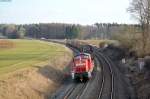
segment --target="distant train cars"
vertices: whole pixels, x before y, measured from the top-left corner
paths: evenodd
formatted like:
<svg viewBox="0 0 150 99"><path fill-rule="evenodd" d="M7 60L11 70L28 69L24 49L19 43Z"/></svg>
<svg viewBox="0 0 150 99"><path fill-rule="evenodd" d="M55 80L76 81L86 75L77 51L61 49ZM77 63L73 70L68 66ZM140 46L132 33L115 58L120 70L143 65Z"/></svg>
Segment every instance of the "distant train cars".
<svg viewBox="0 0 150 99"><path fill-rule="evenodd" d="M91 45L85 45L81 47L81 51L83 52L92 54L94 49L93 48Z"/></svg>
<svg viewBox="0 0 150 99"><path fill-rule="evenodd" d="M74 57L73 60L71 74L72 79L75 80L79 79L80 81L85 80L86 80L92 77L92 73L94 66L94 61L92 59L91 55L88 53L80 53Z"/></svg>

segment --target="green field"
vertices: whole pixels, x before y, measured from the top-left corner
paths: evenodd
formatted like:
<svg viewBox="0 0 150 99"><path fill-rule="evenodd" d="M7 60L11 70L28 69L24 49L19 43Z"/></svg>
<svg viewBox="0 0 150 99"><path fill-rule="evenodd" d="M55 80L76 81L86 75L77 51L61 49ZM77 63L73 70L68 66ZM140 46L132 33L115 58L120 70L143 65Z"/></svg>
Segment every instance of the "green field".
<svg viewBox="0 0 150 99"><path fill-rule="evenodd" d="M14 43L14 47L12 48L0 48L0 74L2 74L12 72L22 68L35 66L35 64L46 62L48 62L48 60L55 56L58 56L65 53L65 47L58 44L57 44L46 42L35 40L8 40Z"/></svg>

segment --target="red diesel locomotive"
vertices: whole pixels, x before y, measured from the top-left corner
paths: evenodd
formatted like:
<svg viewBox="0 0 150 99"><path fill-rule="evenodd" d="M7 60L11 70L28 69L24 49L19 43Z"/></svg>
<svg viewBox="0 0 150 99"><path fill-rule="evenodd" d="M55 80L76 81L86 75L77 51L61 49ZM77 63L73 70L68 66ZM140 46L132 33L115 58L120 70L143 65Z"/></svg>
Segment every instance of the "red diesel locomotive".
<svg viewBox="0 0 150 99"><path fill-rule="evenodd" d="M93 69L94 67L94 61L92 59L91 55L87 53L81 53L77 55L73 58L73 61L71 73L72 79L80 79L82 82L82 80L91 78Z"/></svg>

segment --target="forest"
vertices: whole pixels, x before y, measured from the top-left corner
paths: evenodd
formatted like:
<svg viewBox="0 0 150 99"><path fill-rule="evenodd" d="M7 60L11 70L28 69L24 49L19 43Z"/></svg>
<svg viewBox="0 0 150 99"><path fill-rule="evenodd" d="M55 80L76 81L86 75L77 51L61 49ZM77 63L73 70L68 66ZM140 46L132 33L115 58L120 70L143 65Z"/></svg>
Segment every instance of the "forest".
<svg viewBox="0 0 150 99"><path fill-rule="evenodd" d="M40 23L38 24L27 24L23 25L7 24L0 24L0 38L12 38L10 39L24 38L26 37L40 39L38 38L53 39L113 39L116 34L120 34L122 35L127 32L130 32L136 30L138 33L137 28L140 26L137 24L126 24L108 23L96 23L92 25L84 25L74 24L56 23Z"/></svg>

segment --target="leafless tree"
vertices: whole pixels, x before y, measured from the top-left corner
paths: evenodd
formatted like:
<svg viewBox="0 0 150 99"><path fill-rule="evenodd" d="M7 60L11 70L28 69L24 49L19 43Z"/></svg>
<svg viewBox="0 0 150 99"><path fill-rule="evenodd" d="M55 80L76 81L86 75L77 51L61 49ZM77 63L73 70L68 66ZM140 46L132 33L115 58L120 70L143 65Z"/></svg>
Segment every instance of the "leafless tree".
<svg viewBox="0 0 150 99"><path fill-rule="evenodd" d="M142 47L143 49L143 55L146 51L147 42L148 40L150 35L149 34L150 17L150 0L132 0L132 1L128 10L138 21L140 24L140 26L142 34L142 41L143 45L142 43L143 47Z"/></svg>

